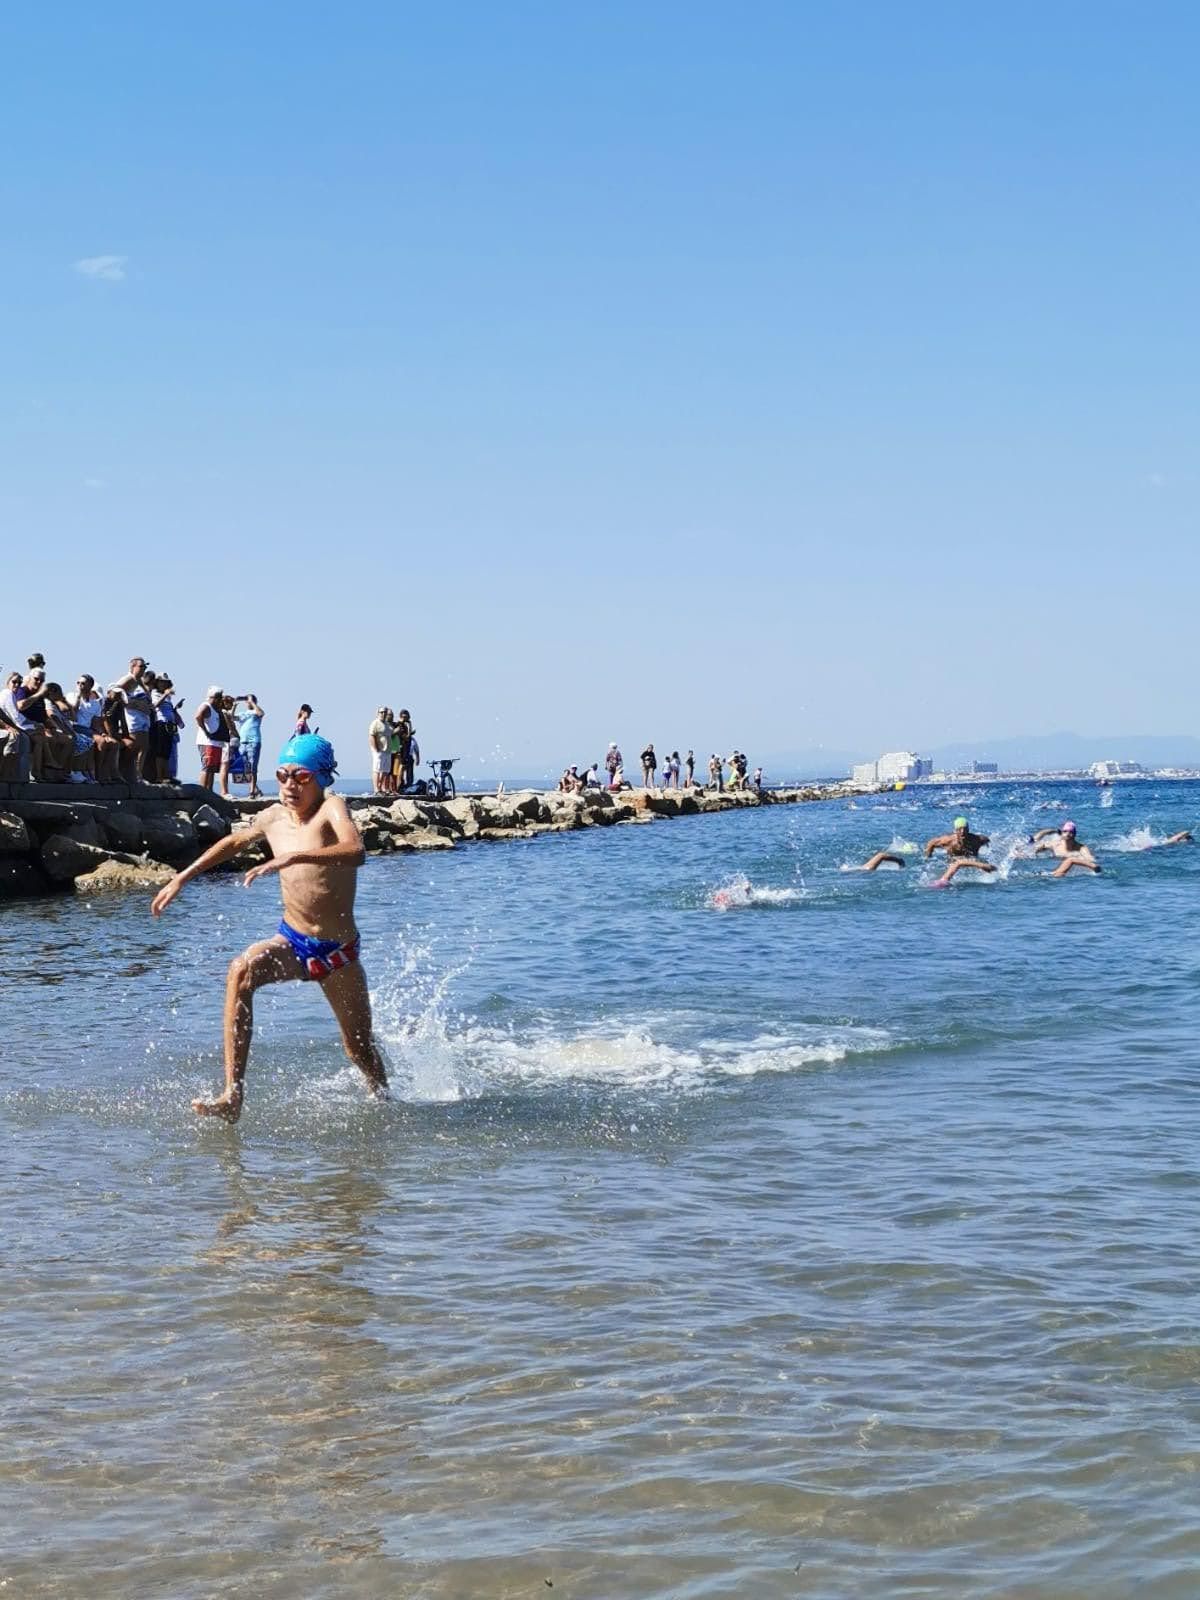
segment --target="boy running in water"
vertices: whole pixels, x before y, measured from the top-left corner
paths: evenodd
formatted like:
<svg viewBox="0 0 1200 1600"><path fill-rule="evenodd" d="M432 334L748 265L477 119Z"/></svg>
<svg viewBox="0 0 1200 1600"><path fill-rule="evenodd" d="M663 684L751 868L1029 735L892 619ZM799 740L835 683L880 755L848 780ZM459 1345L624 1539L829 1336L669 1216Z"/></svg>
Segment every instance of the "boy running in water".
<svg viewBox="0 0 1200 1600"><path fill-rule="evenodd" d="M368 989L359 954L359 939L354 920L356 873L366 856L345 801L327 792L337 770L332 746L320 736L305 734L291 738L279 757L280 802L257 814L250 827L217 842L160 890L151 903L152 914L159 917L188 881L237 853L248 842L261 836L269 846L273 858L248 871L244 884L278 871L285 915L275 936L250 946L231 962L227 979L224 1016L225 1090L218 1098L192 1102L195 1112L236 1122L242 1109L246 1065L253 1033L253 993L264 984L295 980L319 981L338 1023L347 1057L362 1071L373 1094L385 1099L388 1074L374 1039Z"/></svg>

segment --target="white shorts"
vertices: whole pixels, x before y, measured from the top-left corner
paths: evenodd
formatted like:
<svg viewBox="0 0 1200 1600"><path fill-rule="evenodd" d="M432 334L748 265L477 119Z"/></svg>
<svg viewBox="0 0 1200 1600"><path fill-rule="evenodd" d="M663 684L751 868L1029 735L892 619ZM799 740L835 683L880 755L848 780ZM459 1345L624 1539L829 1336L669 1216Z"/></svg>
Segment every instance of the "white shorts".
<svg viewBox="0 0 1200 1600"><path fill-rule="evenodd" d="M390 773L392 759L389 752L373 752L373 772L377 775L385 775Z"/></svg>

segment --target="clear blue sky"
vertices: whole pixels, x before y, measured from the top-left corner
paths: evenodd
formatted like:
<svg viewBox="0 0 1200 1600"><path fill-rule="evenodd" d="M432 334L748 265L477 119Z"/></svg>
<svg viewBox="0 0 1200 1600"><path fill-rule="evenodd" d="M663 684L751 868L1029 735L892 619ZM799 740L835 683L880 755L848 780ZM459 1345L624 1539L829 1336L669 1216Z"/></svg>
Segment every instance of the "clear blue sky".
<svg viewBox="0 0 1200 1600"><path fill-rule="evenodd" d="M43 649L56 676L113 675L133 649L172 671L193 704L210 679L264 698L271 744L302 697L355 773L377 703L411 707L427 754L461 754L471 770L526 770L600 754L607 739L765 753L819 746L860 751L1053 729L1193 732L1197 478L1198 9L1184 4L525 4L508 4L64 5L9 10L0 55L3 192L0 510L8 540L3 659Z"/></svg>

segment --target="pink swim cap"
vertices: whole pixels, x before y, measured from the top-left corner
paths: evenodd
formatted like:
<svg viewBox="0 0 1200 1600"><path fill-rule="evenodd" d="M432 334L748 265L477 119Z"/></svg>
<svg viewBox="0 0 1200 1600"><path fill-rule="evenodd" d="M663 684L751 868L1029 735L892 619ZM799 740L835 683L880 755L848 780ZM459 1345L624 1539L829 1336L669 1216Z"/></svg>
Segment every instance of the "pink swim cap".
<svg viewBox="0 0 1200 1600"><path fill-rule="evenodd" d="M1060 832L1064 834L1074 834L1076 831L1076 824L1072 821L1066 821L1061 825Z"/></svg>

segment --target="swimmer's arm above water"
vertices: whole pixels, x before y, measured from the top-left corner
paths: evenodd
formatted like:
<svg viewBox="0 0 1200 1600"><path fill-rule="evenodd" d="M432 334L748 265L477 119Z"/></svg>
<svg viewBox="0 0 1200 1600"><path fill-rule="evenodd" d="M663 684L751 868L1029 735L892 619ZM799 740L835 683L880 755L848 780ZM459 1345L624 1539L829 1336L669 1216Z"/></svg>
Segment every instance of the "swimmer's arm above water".
<svg viewBox="0 0 1200 1600"><path fill-rule="evenodd" d="M924 858L929 859L935 850L947 848L954 840L954 834L946 834L929 840L924 847Z"/></svg>
<svg viewBox="0 0 1200 1600"><path fill-rule="evenodd" d="M234 856L248 843L263 835L262 819L267 813L260 813L250 826L228 835L207 849L191 864L173 877L151 901L152 915L159 916L178 895L187 882Z"/></svg>

